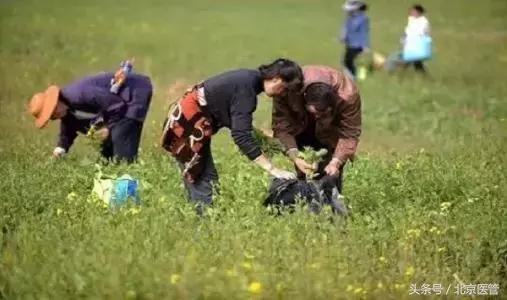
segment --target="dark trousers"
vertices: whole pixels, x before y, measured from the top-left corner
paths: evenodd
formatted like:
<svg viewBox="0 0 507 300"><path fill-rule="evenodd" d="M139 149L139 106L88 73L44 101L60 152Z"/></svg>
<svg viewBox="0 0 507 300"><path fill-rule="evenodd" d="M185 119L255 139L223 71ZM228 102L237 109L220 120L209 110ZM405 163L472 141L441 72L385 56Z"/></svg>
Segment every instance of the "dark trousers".
<svg viewBox="0 0 507 300"><path fill-rule="evenodd" d="M426 74L426 69L422 60L420 61L413 61L407 62L403 60L403 56L401 52L397 52L390 55L385 65L385 67L388 72L392 72L396 70L396 68L401 67L405 70L406 69L411 66L413 66L415 70L416 71L421 73Z"/></svg>
<svg viewBox="0 0 507 300"><path fill-rule="evenodd" d="M353 76L356 76L356 71L355 60L360 53L362 52L362 48L356 48L346 47L346 49L343 61L344 65Z"/></svg>
<svg viewBox="0 0 507 300"><path fill-rule="evenodd" d="M127 118L123 118L113 125L110 129L109 135L102 145L101 154L108 159L113 159L130 163L134 162L136 160L138 152L143 124L143 122Z"/></svg>
<svg viewBox="0 0 507 300"><path fill-rule="evenodd" d="M323 144L315 137L315 126L313 122L310 123L306 130L300 134L295 137L297 146L300 151L304 150L304 147L310 147L315 150L326 149L329 151L322 161L318 164L318 168L317 172L319 175L313 179L319 180L326 175L324 170L327 165L331 160L333 156L334 150ZM340 167L339 174L336 178L335 185L340 194L342 193L343 179L343 166ZM296 167L298 179L305 179L305 174Z"/></svg>
<svg viewBox="0 0 507 300"><path fill-rule="evenodd" d="M424 61L415 61L413 62L414 68L415 70L419 72L423 72L422 73L426 72L423 62Z"/></svg>
<svg viewBox="0 0 507 300"><path fill-rule="evenodd" d="M187 191L189 200L196 205L198 214L203 214L203 208L212 204L213 187L218 181L218 174L214 163L212 154L211 149L211 145L208 143L205 147L202 158L204 162L203 170L199 177L193 182L190 182L184 178L183 180L186 191ZM183 169L183 165L181 163L179 168Z"/></svg>

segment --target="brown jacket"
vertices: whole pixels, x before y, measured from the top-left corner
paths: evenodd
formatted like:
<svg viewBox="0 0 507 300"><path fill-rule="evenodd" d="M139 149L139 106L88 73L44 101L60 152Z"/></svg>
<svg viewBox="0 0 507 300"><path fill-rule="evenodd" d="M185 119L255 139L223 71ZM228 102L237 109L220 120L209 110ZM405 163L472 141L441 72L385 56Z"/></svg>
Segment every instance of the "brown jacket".
<svg viewBox="0 0 507 300"><path fill-rule="evenodd" d="M295 136L303 132L308 124L308 115L305 109L303 95L304 91L310 84L319 82L331 85L336 91L338 104L336 109L334 115L322 118L317 120L315 132L317 139L322 143L335 150L333 156L339 159L342 164L348 160L352 160L356 151L359 138L361 131L361 101L358 89L354 82L341 72L326 66L303 66L304 80L304 86L302 92L296 93L290 93L286 96L274 99L273 106L272 123L272 127L275 137L279 139L286 149L297 148Z"/></svg>

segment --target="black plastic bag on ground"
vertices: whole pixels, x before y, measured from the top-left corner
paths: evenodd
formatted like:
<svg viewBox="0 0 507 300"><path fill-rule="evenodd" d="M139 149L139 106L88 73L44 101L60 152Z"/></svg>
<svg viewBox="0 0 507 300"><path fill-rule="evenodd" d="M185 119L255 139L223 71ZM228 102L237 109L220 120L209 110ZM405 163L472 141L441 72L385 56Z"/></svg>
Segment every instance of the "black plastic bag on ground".
<svg viewBox="0 0 507 300"><path fill-rule="evenodd" d="M302 202L308 206L309 211L316 213L320 213L324 205L329 205L334 213L345 216L348 214L347 209L335 185L336 178L330 176L326 176L319 180L311 181L292 179L281 179L275 178L271 184L268 195L264 202L264 206L271 206L276 208L278 212L287 207L291 212L298 202Z"/></svg>

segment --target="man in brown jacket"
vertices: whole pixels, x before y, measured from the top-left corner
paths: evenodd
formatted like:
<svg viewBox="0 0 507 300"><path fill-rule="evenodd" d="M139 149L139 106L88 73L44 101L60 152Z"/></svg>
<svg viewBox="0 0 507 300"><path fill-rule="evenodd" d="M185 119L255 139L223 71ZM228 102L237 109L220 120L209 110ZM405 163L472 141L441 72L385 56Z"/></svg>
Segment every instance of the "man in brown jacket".
<svg viewBox="0 0 507 300"><path fill-rule="evenodd" d="M274 136L279 139L284 146L287 154L293 161L300 178L312 171L316 171L322 176L326 175L335 176L337 180L336 185L340 193L342 189L342 171L346 162L353 159L355 154L361 132L361 102L358 88L353 81L341 72L325 66L304 66L303 70L304 76L304 86L300 92L292 92L283 97L275 98L273 104L272 128L274 132ZM313 166L302 159L299 155L299 150L308 145L317 150L324 148L328 150L328 154L325 160L315 170Z"/></svg>

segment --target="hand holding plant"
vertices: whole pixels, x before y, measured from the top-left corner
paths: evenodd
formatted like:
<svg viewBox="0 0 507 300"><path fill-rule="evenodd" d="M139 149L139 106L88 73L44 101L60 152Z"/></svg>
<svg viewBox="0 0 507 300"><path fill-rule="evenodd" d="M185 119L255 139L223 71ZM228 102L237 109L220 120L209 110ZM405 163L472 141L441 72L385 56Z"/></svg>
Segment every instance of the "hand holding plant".
<svg viewBox="0 0 507 300"><path fill-rule="evenodd" d="M303 151L298 153L298 156L294 160L294 162L301 171L306 174L307 179L312 179L320 174L316 173L318 169L318 165L323 159L326 156L328 151L325 149L321 149L317 151L310 147L304 147ZM302 167L305 170L301 170Z"/></svg>

